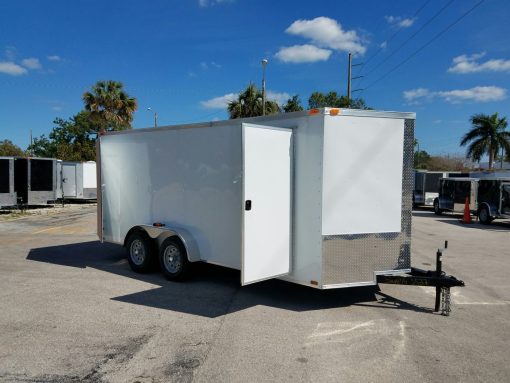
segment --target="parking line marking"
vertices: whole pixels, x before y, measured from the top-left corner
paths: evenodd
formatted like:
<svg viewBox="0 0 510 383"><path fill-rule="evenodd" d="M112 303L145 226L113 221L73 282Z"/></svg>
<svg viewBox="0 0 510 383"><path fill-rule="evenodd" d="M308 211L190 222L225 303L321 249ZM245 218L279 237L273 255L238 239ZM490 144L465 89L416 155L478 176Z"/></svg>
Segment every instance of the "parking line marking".
<svg viewBox="0 0 510 383"><path fill-rule="evenodd" d="M33 232L33 234L37 234L53 230L65 227L63 226L54 226L56 227L52 227L48 228Z"/></svg>

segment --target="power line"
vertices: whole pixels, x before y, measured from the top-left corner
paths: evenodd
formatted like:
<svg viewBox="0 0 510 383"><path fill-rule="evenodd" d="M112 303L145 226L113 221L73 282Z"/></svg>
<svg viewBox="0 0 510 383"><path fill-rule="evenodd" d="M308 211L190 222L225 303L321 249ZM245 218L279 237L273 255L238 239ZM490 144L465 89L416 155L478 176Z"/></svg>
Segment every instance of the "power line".
<svg viewBox="0 0 510 383"><path fill-rule="evenodd" d="M373 82L366 87L365 90L370 88L375 84L387 77L390 74L406 63L417 54L427 47L435 41L450 29L458 23L475 9L482 4L486 0L481 0L457 19L437 34L430 40L415 51L409 56L404 60Z"/></svg>
<svg viewBox="0 0 510 383"><path fill-rule="evenodd" d="M379 54L379 53L383 48L381 45L378 50L371 56L365 61L360 69L360 73L363 69L363 67ZM414 19L432 0L426 0L418 9L414 14L412 17ZM384 41L388 43L402 31L406 27L402 26L396 30L389 38Z"/></svg>
<svg viewBox="0 0 510 383"><path fill-rule="evenodd" d="M379 64L374 67L367 73L364 75L367 76L372 73L382 65L390 58L407 44L411 40L422 31L434 20L447 8L456 0L451 0L445 5L428 20L414 33L398 47L382 60Z"/></svg>

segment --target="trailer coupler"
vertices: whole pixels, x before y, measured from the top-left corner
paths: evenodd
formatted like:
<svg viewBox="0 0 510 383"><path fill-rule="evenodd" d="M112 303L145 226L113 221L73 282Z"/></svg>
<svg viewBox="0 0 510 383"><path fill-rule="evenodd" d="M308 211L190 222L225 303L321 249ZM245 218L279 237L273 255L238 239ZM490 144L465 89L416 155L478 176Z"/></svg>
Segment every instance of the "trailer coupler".
<svg viewBox="0 0 510 383"><path fill-rule="evenodd" d="M445 245L444 249L438 249L436 255L436 270L424 270L417 268L411 268L411 273L401 274L397 274L377 275L377 283L405 285L424 286L429 286L436 287L435 306L434 312L441 311L442 315L448 316L451 311L451 301L450 288L465 286L464 282L451 275L447 275L442 270L442 256L445 249L447 249L448 241L445 241Z"/></svg>

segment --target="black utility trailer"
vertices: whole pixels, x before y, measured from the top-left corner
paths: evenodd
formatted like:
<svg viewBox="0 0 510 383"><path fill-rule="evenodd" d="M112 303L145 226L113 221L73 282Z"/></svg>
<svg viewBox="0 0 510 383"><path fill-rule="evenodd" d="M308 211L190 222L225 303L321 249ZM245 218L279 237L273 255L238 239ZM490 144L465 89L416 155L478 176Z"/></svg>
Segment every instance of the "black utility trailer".
<svg viewBox="0 0 510 383"><path fill-rule="evenodd" d="M14 190L17 195L17 203L20 205L44 205L51 201L56 200L57 181L56 178L56 159L47 158L17 157L14 160Z"/></svg>
<svg viewBox="0 0 510 383"><path fill-rule="evenodd" d="M11 207L17 205L16 193L14 190L14 157L0 157L0 207Z"/></svg>
<svg viewBox="0 0 510 383"><path fill-rule="evenodd" d="M482 224L489 224L496 218L510 219L510 178L503 178L495 177L493 178L488 178L480 179L478 183L478 212L477 212L479 219Z"/></svg>
<svg viewBox="0 0 510 383"><path fill-rule="evenodd" d="M479 180L475 178L461 177L448 177L439 180L439 195L434 201L434 211L436 215L439 215L446 211L461 213L464 212L466 199L467 198L471 213L476 214L477 212L477 193Z"/></svg>
<svg viewBox="0 0 510 383"><path fill-rule="evenodd" d="M468 177L470 173L464 173L457 171L437 171L415 170L413 196L413 207L421 205L432 206L434 201L438 196L438 192L439 182L441 178Z"/></svg>

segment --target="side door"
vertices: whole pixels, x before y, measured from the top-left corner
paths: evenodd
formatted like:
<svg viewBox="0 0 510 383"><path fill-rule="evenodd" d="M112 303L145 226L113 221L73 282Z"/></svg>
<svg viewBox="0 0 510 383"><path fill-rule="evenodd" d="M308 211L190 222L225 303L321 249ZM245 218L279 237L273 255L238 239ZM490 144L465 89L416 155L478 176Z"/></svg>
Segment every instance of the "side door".
<svg viewBox="0 0 510 383"><path fill-rule="evenodd" d="M243 140L243 229L241 283L245 285L279 276L286 275L290 272L292 211L292 183L293 139L292 130L249 124L243 124L242 128Z"/></svg>
<svg viewBox="0 0 510 383"><path fill-rule="evenodd" d="M63 197L76 197L76 168L77 168L75 164L62 164L62 185Z"/></svg>
<svg viewBox="0 0 510 383"><path fill-rule="evenodd" d="M510 183L502 183L501 186L500 208L500 212L501 214L510 215Z"/></svg>

